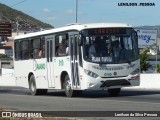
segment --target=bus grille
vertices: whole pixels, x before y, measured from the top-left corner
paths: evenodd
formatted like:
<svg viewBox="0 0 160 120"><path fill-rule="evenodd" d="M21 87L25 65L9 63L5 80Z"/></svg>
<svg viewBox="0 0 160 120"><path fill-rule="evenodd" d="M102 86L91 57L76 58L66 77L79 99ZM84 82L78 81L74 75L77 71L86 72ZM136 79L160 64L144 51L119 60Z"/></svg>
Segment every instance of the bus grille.
<svg viewBox="0 0 160 120"><path fill-rule="evenodd" d="M129 81L128 83L128 81L124 79L119 79L121 80L108 80L103 83L100 87L102 88L103 87L118 86L127 86L131 85Z"/></svg>

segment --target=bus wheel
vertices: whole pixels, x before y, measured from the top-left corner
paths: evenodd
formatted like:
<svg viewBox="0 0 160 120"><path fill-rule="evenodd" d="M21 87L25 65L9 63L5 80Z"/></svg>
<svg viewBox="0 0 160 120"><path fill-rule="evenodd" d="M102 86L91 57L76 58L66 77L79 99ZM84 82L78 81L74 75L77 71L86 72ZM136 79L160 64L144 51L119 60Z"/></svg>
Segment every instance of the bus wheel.
<svg viewBox="0 0 160 120"><path fill-rule="evenodd" d="M82 90L73 90L71 87L71 85L70 80L68 74L65 78L63 85L63 87L65 91L66 96L69 97L76 97L82 94Z"/></svg>
<svg viewBox="0 0 160 120"><path fill-rule="evenodd" d="M70 80L68 74L65 78L63 85L63 87L65 91L66 96L69 97L74 97L78 94L75 94L79 91L77 90L73 90L71 87L71 85Z"/></svg>
<svg viewBox="0 0 160 120"><path fill-rule="evenodd" d="M121 88L115 88L113 89L108 89L108 92L110 96L118 96L121 90Z"/></svg>
<svg viewBox="0 0 160 120"><path fill-rule="evenodd" d="M36 84L34 75L31 75L29 82L29 87L31 95L35 95L33 96L38 95L45 95L47 93L47 89L38 89L36 88Z"/></svg>
<svg viewBox="0 0 160 120"><path fill-rule="evenodd" d="M65 77L65 81L64 79L63 87L65 91L66 96L69 97L73 97L73 93L74 93L71 87L71 85L70 80L68 75L66 76Z"/></svg>
<svg viewBox="0 0 160 120"><path fill-rule="evenodd" d="M31 94L33 95L37 95L37 91L36 86L35 79L34 75L31 75L29 82L29 89Z"/></svg>

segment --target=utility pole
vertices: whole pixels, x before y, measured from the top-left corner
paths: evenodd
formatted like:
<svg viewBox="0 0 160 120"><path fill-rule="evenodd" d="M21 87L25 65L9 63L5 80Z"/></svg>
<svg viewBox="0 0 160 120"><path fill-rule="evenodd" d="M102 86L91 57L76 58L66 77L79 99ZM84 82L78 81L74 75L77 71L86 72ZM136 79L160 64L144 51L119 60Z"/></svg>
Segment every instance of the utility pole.
<svg viewBox="0 0 160 120"><path fill-rule="evenodd" d="M19 25L18 20L18 16L16 19L16 32L18 37L18 32L19 30L18 29Z"/></svg>
<svg viewBox="0 0 160 120"><path fill-rule="evenodd" d="M78 11L78 0L76 0L76 23L77 23Z"/></svg>

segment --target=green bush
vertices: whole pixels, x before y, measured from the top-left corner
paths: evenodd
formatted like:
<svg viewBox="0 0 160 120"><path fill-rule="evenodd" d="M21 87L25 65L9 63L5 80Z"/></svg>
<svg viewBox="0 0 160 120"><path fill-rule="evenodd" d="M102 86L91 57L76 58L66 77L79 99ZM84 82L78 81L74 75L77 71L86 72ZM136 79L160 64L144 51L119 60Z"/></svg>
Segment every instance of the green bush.
<svg viewBox="0 0 160 120"><path fill-rule="evenodd" d="M150 48L146 48L143 52L143 53L140 54L140 62L141 72L145 71L149 70L148 69L151 65L148 63L147 62L149 58L149 53L148 55L149 49Z"/></svg>
<svg viewBox="0 0 160 120"><path fill-rule="evenodd" d="M160 73L160 64L157 64L157 72Z"/></svg>

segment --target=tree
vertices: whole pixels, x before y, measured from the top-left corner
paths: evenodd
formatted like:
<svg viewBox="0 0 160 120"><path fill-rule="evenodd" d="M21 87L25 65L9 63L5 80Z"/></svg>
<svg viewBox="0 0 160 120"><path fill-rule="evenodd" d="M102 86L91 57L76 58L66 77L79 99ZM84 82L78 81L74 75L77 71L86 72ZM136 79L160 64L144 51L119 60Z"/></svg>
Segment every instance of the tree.
<svg viewBox="0 0 160 120"><path fill-rule="evenodd" d="M148 51L149 53L149 48L147 48L143 51L144 52L140 54L140 62L141 72L148 70L148 69L151 65L147 62L149 58L149 56Z"/></svg>
<svg viewBox="0 0 160 120"><path fill-rule="evenodd" d="M157 64L157 72L160 73L160 64Z"/></svg>

